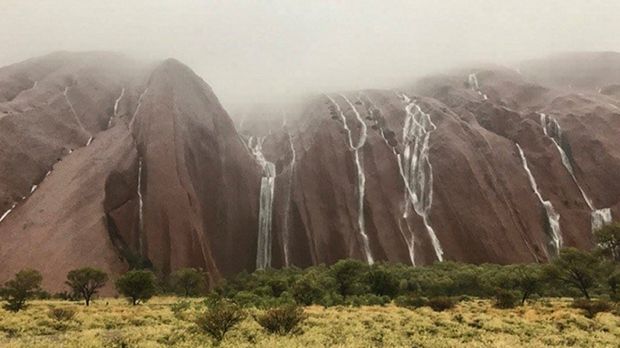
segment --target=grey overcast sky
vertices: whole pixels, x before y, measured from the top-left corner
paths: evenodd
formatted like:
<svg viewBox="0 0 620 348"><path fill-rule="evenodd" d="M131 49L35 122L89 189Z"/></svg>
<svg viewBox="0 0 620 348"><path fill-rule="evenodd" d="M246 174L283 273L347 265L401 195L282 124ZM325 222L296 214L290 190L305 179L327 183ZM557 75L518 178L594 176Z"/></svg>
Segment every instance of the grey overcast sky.
<svg viewBox="0 0 620 348"><path fill-rule="evenodd" d="M138 58L156 59L174 57L186 63L207 81L224 102L268 100L301 93L325 90L390 87L418 76L470 61L510 62L560 51L589 50L620 50L620 1L610 0L368 0L258 0L252 1L160 0L0 0L0 66L58 50L102 50L119 51Z"/></svg>

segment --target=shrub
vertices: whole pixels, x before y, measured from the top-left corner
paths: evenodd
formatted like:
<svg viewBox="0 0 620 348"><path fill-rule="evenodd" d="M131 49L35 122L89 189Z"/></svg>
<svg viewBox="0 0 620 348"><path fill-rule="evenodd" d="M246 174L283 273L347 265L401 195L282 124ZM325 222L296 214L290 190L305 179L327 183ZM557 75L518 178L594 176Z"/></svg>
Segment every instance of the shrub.
<svg viewBox="0 0 620 348"><path fill-rule="evenodd" d="M182 320L186 320L186 313L190 308L191 310L191 303L188 301L179 301L175 303L173 303L170 307L171 311L172 311L175 318Z"/></svg>
<svg viewBox="0 0 620 348"><path fill-rule="evenodd" d="M57 307L55 308L51 308L48 312L48 317L53 320L61 322L69 321L75 318L76 312L74 309L65 307Z"/></svg>
<svg viewBox="0 0 620 348"><path fill-rule="evenodd" d="M266 311L262 314L255 316L255 320L268 332L281 335L285 335L298 330L298 325L308 317L304 312L303 308L296 305L285 305L279 307L273 308Z"/></svg>
<svg viewBox="0 0 620 348"><path fill-rule="evenodd" d="M425 306L429 303L427 298L413 295L406 295L404 296L400 296L396 298L395 303L397 306L409 308L417 308Z"/></svg>
<svg viewBox="0 0 620 348"><path fill-rule="evenodd" d="M156 280L154 275L152 272L144 270L133 270L126 273L116 281L116 287L119 292L130 300L133 306L141 302L145 302L155 294L156 290Z"/></svg>
<svg viewBox="0 0 620 348"><path fill-rule="evenodd" d="M519 298L515 292L503 289L499 289L496 293L495 298L495 307L504 309L513 308L520 302Z"/></svg>
<svg viewBox="0 0 620 348"><path fill-rule="evenodd" d="M74 294L79 294L85 301L86 306L89 306L92 296L96 294L98 290L104 286L108 279L108 275L101 270L88 267L70 271L67 275L67 280L65 283L70 287Z"/></svg>
<svg viewBox="0 0 620 348"><path fill-rule="evenodd" d="M454 299L449 297L443 296L440 296L429 299L427 305L433 309L435 311L442 311L453 308L454 307L456 303Z"/></svg>
<svg viewBox="0 0 620 348"><path fill-rule="evenodd" d="M323 290L316 279L310 275L306 275L301 278L294 283L292 287L292 295L295 300L298 304L305 305L310 305L319 302L323 295Z"/></svg>
<svg viewBox="0 0 620 348"><path fill-rule="evenodd" d="M7 311L17 312L26 307L26 301L36 296L37 293L41 290L40 285L42 281L42 277L39 271L27 269L28 270L23 270L17 273L14 278L6 282L5 286L2 290L2 297L8 302L3 306Z"/></svg>
<svg viewBox="0 0 620 348"><path fill-rule="evenodd" d="M613 307L609 302L602 300L596 300L596 301L585 299L577 299L573 301L572 307L580 309L583 311L585 316L589 318L594 318L598 313L603 312L608 312L612 311Z"/></svg>
<svg viewBox="0 0 620 348"><path fill-rule="evenodd" d="M199 295L201 293L206 289L206 282L205 275L200 271L193 268L182 268L173 273L171 277L173 287L177 293L186 297Z"/></svg>
<svg viewBox="0 0 620 348"><path fill-rule="evenodd" d="M196 323L200 330L210 335L215 341L217 343L221 342L227 332L229 331L241 322L245 318L246 314L237 304L225 300L221 300L214 304L206 311L198 316Z"/></svg>

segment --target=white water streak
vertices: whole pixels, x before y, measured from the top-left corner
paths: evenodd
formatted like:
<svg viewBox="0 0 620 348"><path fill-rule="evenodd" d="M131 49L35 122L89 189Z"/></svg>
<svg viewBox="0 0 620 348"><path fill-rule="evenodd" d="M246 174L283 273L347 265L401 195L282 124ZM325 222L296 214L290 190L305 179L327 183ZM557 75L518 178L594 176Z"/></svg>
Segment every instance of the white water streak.
<svg viewBox="0 0 620 348"><path fill-rule="evenodd" d="M395 147L391 146L385 135L383 128L380 128L381 135L385 143L394 155L398 163L400 176L402 180L406 190L404 199L404 203L402 207L402 219L398 221L399 226L399 230L405 242L412 266L416 266L415 257L415 236L407 219L407 211L410 203L409 199L410 195L409 182L405 179L400 156ZM371 106L370 112L372 113L375 110L379 111L379 109L369 95L365 95ZM402 224L402 220L405 222L408 233L405 233Z"/></svg>
<svg viewBox="0 0 620 348"><path fill-rule="evenodd" d="M139 158L138 169L138 176L137 191L139 207L138 235L139 249L140 253L144 252L143 251L143 225L144 205L142 191L142 173L143 165L142 158Z"/></svg>
<svg viewBox="0 0 620 348"><path fill-rule="evenodd" d="M560 228L560 215L555 210L551 202L542 197L535 179L530 169L526 158L521 146L517 143L516 145L518 149L522 162L523 167L527 174L532 189L544 208L546 213L550 229L551 229L552 246L555 253L558 254L563 245L563 241Z"/></svg>
<svg viewBox="0 0 620 348"><path fill-rule="evenodd" d="M147 88L145 88L145 89L138 99L138 103L134 112L132 116L132 118L129 124L129 129L131 129L135 121L137 115L140 109L144 96L145 96L149 89Z"/></svg>
<svg viewBox="0 0 620 348"><path fill-rule="evenodd" d="M472 89L476 92L481 96L482 96L484 100L488 100L488 99L487 95L482 92L480 88L476 73L470 73L468 77L468 82Z"/></svg>
<svg viewBox="0 0 620 348"><path fill-rule="evenodd" d="M290 264L290 255L289 246L290 232L289 219L291 200L292 188L295 169L296 159L296 152L292 138L291 134L292 133L288 132L288 138L291 152L292 156L291 161L289 164L289 177L287 189L287 197L284 214L283 229L283 238L284 264L287 268Z"/></svg>
<svg viewBox="0 0 620 348"><path fill-rule="evenodd" d="M357 119L361 126L361 132L357 144L353 144L352 133L348 125L346 118L338 103L336 103L334 99L327 95L326 96L336 108L337 111L341 118L347 137L349 149L353 152L354 161L356 166L358 182L357 188L358 208L358 229L360 236L364 255L368 264L374 264L374 259L371 252L369 238L366 232L365 225L364 212L365 176L362 164L361 163L359 150L362 148L366 141L367 135L367 127L361 116L347 97L341 94L341 96L353 111Z"/></svg>
<svg viewBox="0 0 620 348"><path fill-rule="evenodd" d="M69 87L65 87L63 94L66 102L70 108L71 112L79 126L84 132L90 135L90 132L86 130L76 112L73 105L69 99L68 95Z"/></svg>
<svg viewBox="0 0 620 348"><path fill-rule="evenodd" d="M113 114L110 118L107 126L108 130L110 128L114 119L114 118L118 117L118 110L119 104L124 95L125 91L125 87L124 89L123 87L120 95L115 101L114 105Z"/></svg>
<svg viewBox="0 0 620 348"><path fill-rule="evenodd" d="M6 211L1 217L0 215L0 222L2 222L13 210L16 206L18 204L14 203L11 207L11 208Z"/></svg>
<svg viewBox="0 0 620 348"><path fill-rule="evenodd" d="M402 135L404 149L403 153L398 155L399 170L406 188L405 197L405 209L402 217L407 219L410 203L414 210L422 219L434 249L437 259L443 261L443 250L434 230L429 222L429 216L432 205L433 191L433 183L432 166L429 159L429 143L431 134L437 127L432 121L429 114L424 113L419 106L406 95L400 94L405 104L406 117ZM413 239L410 248L411 257L413 257Z"/></svg>
<svg viewBox="0 0 620 348"><path fill-rule="evenodd" d="M248 141L248 145L257 161L263 170L263 176L261 179L260 196L259 217L259 225L257 247L257 252L256 269L264 269L271 267L272 253L272 236L271 238L274 193L276 172L274 164L266 160L262 151L262 146L265 139L264 137L255 138L251 136Z"/></svg>
<svg viewBox="0 0 620 348"><path fill-rule="evenodd" d="M589 198L580 184L575 175L571 162L563 148L559 144L562 140L562 132L559 123L554 119L541 112L540 115L540 121L543 132L554 144L560 155L562 163L571 176L586 203L591 211L591 230L594 231L613 221L610 208L596 209L591 198Z"/></svg>

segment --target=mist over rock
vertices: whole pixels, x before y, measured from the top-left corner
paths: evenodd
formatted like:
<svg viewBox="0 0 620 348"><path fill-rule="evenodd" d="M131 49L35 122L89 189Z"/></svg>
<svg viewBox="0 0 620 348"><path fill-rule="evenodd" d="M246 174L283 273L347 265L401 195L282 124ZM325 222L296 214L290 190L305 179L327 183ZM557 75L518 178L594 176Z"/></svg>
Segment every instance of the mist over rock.
<svg viewBox="0 0 620 348"><path fill-rule="evenodd" d="M181 267L205 268L213 281L244 270L271 267L316 265L350 257L370 262L388 261L419 265L445 260L483 263L543 262L553 257L561 247L574 246L585 249L593 246L592 229L620 215L620 75L620 59L616 53L575 53L525 63L517 70L496 66L483 66L427 77L405 89L328 92L288 106L249 106L235 111L234 123L206 82L174 58L156 63L137 62L116 54L100 52L75 53L61 52L0 68L0 262L0 283L22 268L36 268L44 274L44 287L59 292L69 269L95 265L115 276L133 267L150 267L163 276Z"/></svg>

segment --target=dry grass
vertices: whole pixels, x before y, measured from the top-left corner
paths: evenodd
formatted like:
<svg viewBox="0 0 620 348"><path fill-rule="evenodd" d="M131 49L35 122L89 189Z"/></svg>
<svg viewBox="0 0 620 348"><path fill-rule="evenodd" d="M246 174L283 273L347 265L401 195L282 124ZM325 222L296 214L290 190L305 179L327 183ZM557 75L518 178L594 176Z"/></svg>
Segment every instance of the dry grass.
<svg viewBox="0 0 620 348"><path fill-rule="evenodd" d="M551 346L600 347L617 347L620 340L620 317L610 313L602 313L591 319L586 318L579 310L570 308L570 300L542 300L524 307L507 310L494 309L490 301L470 300L444 312L434 312L428 307L411 310L392 306L351 308L345 307L324 308L315 306L305 308L309 318L302 324L300 333L290 336L280 336L267 334L250 316L225 337L220 347L463 347L547 347ZM0 310L0 347L169 347L212 347L211 340L198 331L192 320L198 308L199 300L192 300L189 308L173 311L173 306L180 299L161 296L134 308L121 299L102 299L87 307L63 301L34 301L27 310L14 314ZM58 323L47 314L53 307L70 307L76 310L76 316L67 322Z"/></svg>

